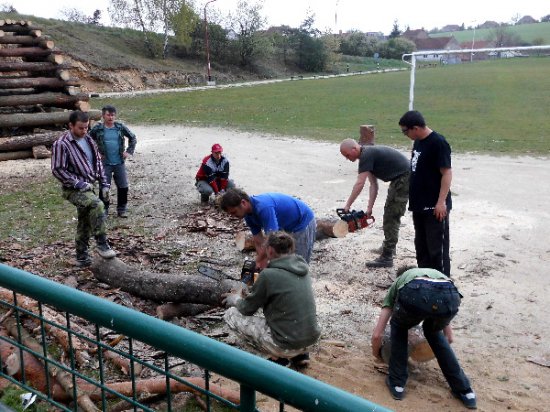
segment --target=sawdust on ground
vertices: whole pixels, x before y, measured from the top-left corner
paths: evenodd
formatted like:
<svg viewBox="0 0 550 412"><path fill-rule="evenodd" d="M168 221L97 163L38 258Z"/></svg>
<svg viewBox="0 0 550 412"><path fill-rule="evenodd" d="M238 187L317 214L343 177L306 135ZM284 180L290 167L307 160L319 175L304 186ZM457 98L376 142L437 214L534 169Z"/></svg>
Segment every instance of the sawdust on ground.
<svg viewBox="0 0 550 412"><path fill-rule="evenodd" d="M451 215L452 275L465 298L453 324L455 335L453 347L478 395L478 409L482 411L547 411L549 406L547 395L550 384L550 368L538 364L550 359L548 264L550 257L547 232L550 222L547 206L550 202L550 163L547 158L521 157L496 157L473 154L453 154L453 179L454 209ZM334 217L336 208L344 205L356 176L356 166L340 156L337 144L216 129L187 128L175 126L157 127L132 126L138 137L137 153L128 165L131 184L131 224L147 227L160 239L166 239L182 249L181 261L206 256L235 262L233 270L238 271L244 255L236 250L230 237L222 235L211 237L178 229L182 215L200 210L199 197L193 186L194 176L200 160L215 142L222 144L232 166L231 177L250 194L272 191L287 193L301 198L313 208L318 217ZM374 361L370 349L370 336L379 312L379 305L394 276L394 269L367 270L364 262L376 256L372 249L379 247L382 240L381 219L387 184L382 184L374 210L378 221L375 227L351 234L342 239L329 239L316 243L311 266L323 334L307 374L397 411L459 411L465 409L451 395L435 360L415 365L411 370L406 398L399 402L391 398L384 384L386 366ZM12 178L46 175L50 160L0 161L0 173L6 183ZM403 219L397 253L397 265L414 264L413 226L408 212ZM363 209L369 192L365 190L353 207Z"/></svg>

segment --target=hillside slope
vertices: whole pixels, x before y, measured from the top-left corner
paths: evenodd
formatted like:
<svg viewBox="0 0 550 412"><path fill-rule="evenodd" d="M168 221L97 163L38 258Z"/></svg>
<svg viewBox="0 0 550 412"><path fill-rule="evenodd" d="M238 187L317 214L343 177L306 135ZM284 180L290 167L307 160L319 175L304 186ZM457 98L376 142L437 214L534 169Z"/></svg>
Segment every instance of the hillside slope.
<svg viewBox="0 0 550 412"><path fill-rule="evenodd" d="M32 21L33 26L41 28L44 35L50 37L55 43L56 49L60 50L74 66L73 74L81 80L84 91L93 92L139 90L144 89L174 87L204 83L206 73L205 62L194 59L169 58L164 60L160 58L153 59L147 56L140 32L135 30L98 26L52 19L45 19L34 16L9 13L1 13L0 18L7 18ZM218 82L224 83L258 78L258 75L234 66L220 66L213 63L213 73Z"/></svg>

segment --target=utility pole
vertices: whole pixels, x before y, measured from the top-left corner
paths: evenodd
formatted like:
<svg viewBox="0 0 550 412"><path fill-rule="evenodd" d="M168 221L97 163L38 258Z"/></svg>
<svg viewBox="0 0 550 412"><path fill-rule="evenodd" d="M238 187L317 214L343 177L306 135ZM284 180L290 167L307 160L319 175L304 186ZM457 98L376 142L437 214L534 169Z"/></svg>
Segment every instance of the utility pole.
<svg viewBox="0 0 550 412"><path fill-rule="evenodd" d="M207 11L207 7L208 5L217 0L211 0L207 1L204 7L204 13L205 35L205 45L206 49L207 65L207 84L210 84L211 80L211 68L210 64L209 43L209 34L208 30Z"/></svg>

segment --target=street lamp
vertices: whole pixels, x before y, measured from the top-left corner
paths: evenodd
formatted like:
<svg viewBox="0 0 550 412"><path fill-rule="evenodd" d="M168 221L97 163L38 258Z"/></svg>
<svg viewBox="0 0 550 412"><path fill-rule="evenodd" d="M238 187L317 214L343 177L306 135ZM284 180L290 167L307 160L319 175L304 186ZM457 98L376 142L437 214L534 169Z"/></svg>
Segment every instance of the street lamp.
<svg viewBox="0 0 550 412"><path fill-rule="evenodd" d="M213 2L217 0L210 0L208 1L207 1L204 7L204 13L205 35L205 44L206 48L207 66L207 76L208 82L211 82L211 69L210 65L209 46L209 38L208 27L207 14L206 12L208 4L212 3Z"/></svg>

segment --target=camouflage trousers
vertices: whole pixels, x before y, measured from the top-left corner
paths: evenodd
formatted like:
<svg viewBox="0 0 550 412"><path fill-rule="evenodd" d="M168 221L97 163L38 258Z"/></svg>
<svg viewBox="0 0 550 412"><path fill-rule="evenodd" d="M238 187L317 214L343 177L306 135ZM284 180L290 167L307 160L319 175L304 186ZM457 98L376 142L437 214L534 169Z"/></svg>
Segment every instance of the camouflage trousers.
<svg viewBox="0 0 550 412"><path fill-rule="evenodd" d="M78 190L63 188L62 193L63 198L67 200L75 206L76 206L78 219L76 236L75 240L77 253L88 251L88 243L91 236L97 237L106 235L106 226L104 210L104 204L93 191L88 191L82 192Z"/></svg>
<svg viewBox="0 0 550 412"><path fill-rule="evenodd" d="M260 353L266 353L271 356L275 357L290 358L310 351L308 347L297 349L284 349L277 345L273 340L270 329L263 316L246 316L241 314L236 307L231 307L225 312L224 319L227 324L238 336L242 340Z"/></svg>
<svg viewBox="0 0 550 412"><path fill-rule="evenodd" d="M383 245L383 251L387 253L394 253L398 241L401 218L405 213L409 195L409 183L410 173L406 171L406 173L395 179L390 183L384 208L383 223L384 240Z"/></svg>

